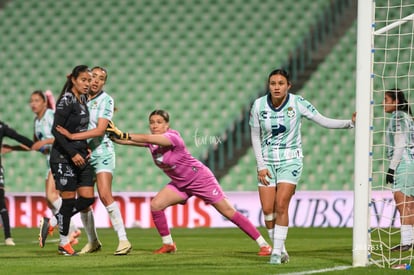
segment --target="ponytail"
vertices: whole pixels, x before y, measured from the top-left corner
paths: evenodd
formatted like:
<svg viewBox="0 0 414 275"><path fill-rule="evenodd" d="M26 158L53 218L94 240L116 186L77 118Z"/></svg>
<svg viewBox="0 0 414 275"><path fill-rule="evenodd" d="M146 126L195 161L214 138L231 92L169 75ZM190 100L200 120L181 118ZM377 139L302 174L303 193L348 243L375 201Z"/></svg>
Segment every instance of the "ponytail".
<svg viewBox="0 0 414 275"><path fill-rule="evenodd" d="M63 87L59 96L59 99L67 92L71 90L73 86L72 79L72 78L76 79L79 75L80 73L85 72L90 72L90 70L88 66L86 65L79 65L75 67L70 74L66 77L67 79Z"/></svg>

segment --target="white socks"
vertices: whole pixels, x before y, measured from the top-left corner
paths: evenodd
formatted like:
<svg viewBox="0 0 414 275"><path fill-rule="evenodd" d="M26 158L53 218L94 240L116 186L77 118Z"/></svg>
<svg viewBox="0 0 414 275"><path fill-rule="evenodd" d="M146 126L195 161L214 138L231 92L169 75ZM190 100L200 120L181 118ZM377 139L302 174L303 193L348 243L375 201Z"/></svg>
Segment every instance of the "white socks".
<svg viewBox="0 0 414 275"><path fill-rule="evenodd" d="M259 246L260 247L267 246L269 245L263 237L264 236L261 236L259 237L255 240Z"/></svg>
<svg viewBox="0 0 414 275"><path fill-rule="evenodd" d="M401 244L404 245L409 245L413 243L413 226L411 225L401 225L400 232L401 230Z"/></svg>
<svg viewBox="0 0 414 275"><path fill-rule="evenodd" d="M268 234L272 244L274 243L274 228L270 229L266 229L268 230ZM282 252L287 254L287 249L286 251L285 243L284 245L283 243Z"/></svg>
<svg viewBox="0 0 414 275"><path fill-rule="evenodd" d="M89 208L88 212L80 212L80 214L81 220L88 238L88 242L93 242L97 240L98 240L98 238L95 226L93 212Z"/></svg>
<svg viewBox="0 0 414 275"><path fill-rule="evenodd" d="M273 245L272 254L281 255L282 251L286 252L286 249L284 249L285 239L286 241L288 230L288 226L285 226L275 225L274 230L274 236Z"/></svg>
<svg viewBox="0 0 414 275"><path fill-rule="evenodd" d="M123 220L118 204L114 201L113 203L105 207L108 213L113 227L117 234L120 241L123 240L127 240L127 237L124 225Z"/></svg>
<svg viewBox="0 0 414 275"><path fill-rule="evenodd" d="M59 211L61 207L62 203L62 199L61 197L57 197L59 198L55 200L55 201L51 203L53 207L53 209L51 209L51 210L54 216L55 215L59 212Z"/></svg>
<svg viewBox="0 0 414 275"><path fill-rule="evenodd" d="M162 243L165 244L173 244L173 242L171 234L170 234L166 236L162 236Z"/></svg>
<svg viewBox="0 0 414 275"><path fill-rule="evenodd" d="M53 209L51 209L53 215L56 215L59 211L61 207L62 203L62 199L63 198L59 197L53 202L52 203ZM79 229L77 227L74 223L71 218L69 230L69 234L70 233L75 231ZM50 224L53 226L56 226L57 222L55 218L53 216L50 220Z"/></svg>

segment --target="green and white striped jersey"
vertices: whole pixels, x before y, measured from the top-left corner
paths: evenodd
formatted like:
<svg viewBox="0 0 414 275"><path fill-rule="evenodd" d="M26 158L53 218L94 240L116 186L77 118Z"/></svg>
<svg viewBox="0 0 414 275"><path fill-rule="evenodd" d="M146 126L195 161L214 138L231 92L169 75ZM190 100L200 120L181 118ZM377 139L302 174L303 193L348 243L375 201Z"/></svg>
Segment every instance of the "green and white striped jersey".
<svg viewBox="0 0 414 275"><path fill-rule="evenodd" d="M286 99L282 106L278 108L274 108L271 102L270 96L268 94L255 100L251 109L249 125L253 128L260 128L261 151L263 159L266 163L273 163L277 161L299 158L303 157L302 151L301 130L301 120L303 116L311 120L318 112L313 105L302 97L294 94L288 94Z"/></svg>
<svg viewBox="0 0 414 275"><path fill-rule="evenodd" d="M102 90L97 96L90 100L89 100L87 104L90 116L88 129L93 129L97 127L98 122L99 118L104 118L112 121L114 110L114 99ZM106 134L102 137L96 137L88 140L88 143L92 151L92 156L98 156L103 154L112 153L114 152L114 147L112 142Z"/></svg>
<svg viewBox="0 0 414 275"><path fill-rule="evenodd" d="M51 109L46 109L46 110L43 116L39 119L35 118L34 123L34 133L37 140L43 140L51 138L55 138L54 137L51 131L52 129L54 118L54 111ZM44 149L49 149L49 152L50 151L52 144L47 144Z"/></svg>
<svg viewBox="0 0 414 275"><path fill-rule="evenodd" d="M414 122L411 116L407 113L403 111L394 111L391 116L386 130L386 134L387 156L389 160L394 160L395 165L392 166L398 165L398 162L402 160L407 161L414 161ZM399 148L402 153L396 154L396 153ZM398 140L396 137L400 138L402 140ZM394 156L400 154L402 156Z"/></svg>

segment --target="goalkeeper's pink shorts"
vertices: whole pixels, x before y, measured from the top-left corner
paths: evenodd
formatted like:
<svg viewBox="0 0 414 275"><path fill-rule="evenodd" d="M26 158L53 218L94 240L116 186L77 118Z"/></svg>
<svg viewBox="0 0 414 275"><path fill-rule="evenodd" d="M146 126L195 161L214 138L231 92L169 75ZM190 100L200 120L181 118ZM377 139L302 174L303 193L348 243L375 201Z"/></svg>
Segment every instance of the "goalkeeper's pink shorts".
<svg viewBox="0 0 414 275"><path fill-rule="evenodd" d="M196 178L190 183L185 186L177 186L174 182L170 182L167 186L178 194L183 198L183 201L185 201L192 196L195 196L201 199L208 204L213 204L220 201L226 197L222 189L214 175L213 175L209 169L201 169L198 174Z"/></svg>

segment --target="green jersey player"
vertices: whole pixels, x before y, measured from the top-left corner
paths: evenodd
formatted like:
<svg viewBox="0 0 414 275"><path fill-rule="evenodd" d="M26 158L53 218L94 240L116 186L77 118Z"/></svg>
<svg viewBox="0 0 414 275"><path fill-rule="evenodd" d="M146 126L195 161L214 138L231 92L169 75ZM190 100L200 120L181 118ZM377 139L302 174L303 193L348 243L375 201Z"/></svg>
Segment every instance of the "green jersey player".
<svg viewBox="0 0 414 275"><path fill-rule="evenodd" d="M288 226L288 212L289 204L302 173L301 121L304 117L317 123L326 128L353 128L356 114L354 114L352 120L340 120L332 119L322 116L311 103L300 96L288 93L291 85L288 73L280 68L270 72L268 79L268 94L256 99L251 109L250 122L252 143L257 163L259 194L266 226L270 237L273 242L273 249L270 262L272 264L288 263L289 257L284 245L287 236Z"/></svg>
<svg viewBox="0 0 414 275"><path fill-rule="evenodd" d="M391 251L408 251L413 247L414 239L413 233L414 217L414 163L414 122L412 116L411 110L405 97L403 92L398 89L393 89L386 92L384 96L384 111L391 114L386 132L386 143L388 151L387 154L390 161L388 172L386 178L387 183L393 184L392 189L396 206L400 215L401 229L401 239L400 244L392 248Z"/></svg>

